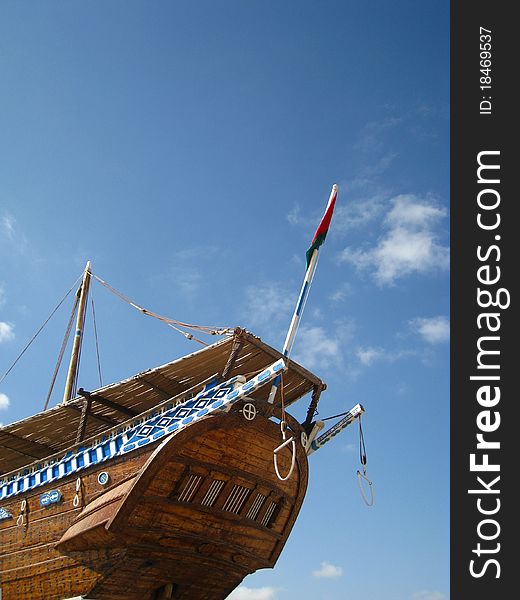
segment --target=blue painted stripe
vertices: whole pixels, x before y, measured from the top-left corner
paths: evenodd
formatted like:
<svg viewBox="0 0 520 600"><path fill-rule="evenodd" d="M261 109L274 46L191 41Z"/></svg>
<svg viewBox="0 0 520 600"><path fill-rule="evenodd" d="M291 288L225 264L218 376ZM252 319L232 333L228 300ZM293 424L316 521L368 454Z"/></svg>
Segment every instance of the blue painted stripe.
<svg viewBox="0 0 520 600"><path fill-rule="evenodd" d="M302 292L299 299L297 307L295 312L297 316L300 316L300 312L309 286L309 282L307 281L306 281L302 290Z"/></svg>
<svg viewBox="0 0 520 600"><path fill-rule="evenodd" d="M0 498L7 498L65 477L97 463L103 462L151 443L213 412L230 406L271 379L277 373L285 368L285 363L281 359L247 382L233 389L239 378L235 377L230 380L203 392L179 405L175 406L170 405L162 411L156 411L134 422L126 431L110 436L105 436L93 447L79 447L75 453L68 451L59 459L51 459L46 466L39 465L31 474L27 468L9 481L0 481ZM147 431L141 438L137 435L140 431ZM277 375L276 380L281 379Z"/></svg>

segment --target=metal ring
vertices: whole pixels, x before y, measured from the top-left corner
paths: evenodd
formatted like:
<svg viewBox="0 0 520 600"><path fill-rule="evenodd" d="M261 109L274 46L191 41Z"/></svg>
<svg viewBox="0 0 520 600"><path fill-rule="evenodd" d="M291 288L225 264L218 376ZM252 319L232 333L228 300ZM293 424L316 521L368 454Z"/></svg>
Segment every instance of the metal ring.
<svg viewBox="0 0 520 600"><path fill-rule="evenodd" d="M257 414L257 410L256 408L252 403L248 402L249 403L245 403L241 411L243 415L246 420L251 421L255 418Z"/></svg>
<svg viewBox="0 0 520 600"><path fill-rule="evenodd" d="M362 497L367 506L373 506L375 501L373 488L372 485L372 481L368 479L365 473L361 473L358 469L357 473L358 483ZM368 499L362 486L361 479L366 480L369 486L370 494L370 500Z"/></svg>

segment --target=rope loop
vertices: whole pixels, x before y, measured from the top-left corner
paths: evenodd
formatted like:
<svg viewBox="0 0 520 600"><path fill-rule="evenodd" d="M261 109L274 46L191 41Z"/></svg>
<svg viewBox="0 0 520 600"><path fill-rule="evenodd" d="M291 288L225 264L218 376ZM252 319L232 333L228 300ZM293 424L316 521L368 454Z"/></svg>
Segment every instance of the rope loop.
<svg viewBox="0 0 520 600"><path fill-rule="evenodd" d="M363 472L357 470L357 475L358 483L363 500L367 506L373 506L375 501L372 481L366 476L366 468L367 462L366 449L360 414L358 418L359 424L359 437L360 445L359 443L360 461ZM367 496L363 487L362 480L366 481L369 487L370 493L370 500Z"/></svg>
<svg viewBox="0 0 520 600"><path fill-rule="evenodd" d="M358 484L361 494L364 501L367 506L373 506L375 500L372 482L366 475L366 470L362 474L358 469L357 471ZM370 500L367 496L363 487L362 480L363 479L366 481L369 487L368 488L370 492Z"/></svg>
<svg viewBox="0 0 520 600"><path fill-rule="evenodd" d="M291 476L293 472L296 462L296 444L293 435L288 440L286 431L287 429L287 424L284 419L280 423L280 428L282 436L282 444L274 449L273 456L275 472L279 480L284 481L288 480ZM277 457L279 452L285 447L289 445L290 443L292 447L292 454L291 465L289 471L285 477L282 477L279 470Z"/></svg>
<svg viewBox="0 0 520 600"><path fill-rule="evenodd" d="M21 501L20 509L20 513L16 521L17 526L27 525L26 517L27 501L25 498Z"/></svg>
<svg viewBox="0 0 520 600"><path fill-rule="evenodd" d="M75 508L79 507L81 499L82 482L81 477L78 477L76 481L75 486L76 493L73 500L73 505Z"/></svg>

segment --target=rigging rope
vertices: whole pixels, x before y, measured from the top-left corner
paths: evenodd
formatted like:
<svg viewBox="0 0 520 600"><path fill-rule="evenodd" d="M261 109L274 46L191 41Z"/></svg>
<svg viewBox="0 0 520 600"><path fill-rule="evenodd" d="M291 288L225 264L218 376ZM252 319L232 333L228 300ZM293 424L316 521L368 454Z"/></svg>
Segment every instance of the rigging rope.
<svg viewBox="0 0 520 600"><path fill-rule="evenodd" d="M91 290L91 303L93 319L93 325L95 340L97 363L99 377L100 387L103 387L102 378L100 358L99 347L96 318L95 309L94 305L93 290Z"/></svg>
<svg viewBox="0 0 520 600"><path fill-rule="evenodd" d="M367 506L373 506L375 501L372 481L366 476L366 466L367 460L365 443L361 420L361 414L358 418L359 422L359 438L360 442L359 446L360 456L360 463L361 463L363 472L357 470L358 485L363 499ZM370 498L368 498L363 488L362 479L366 481L369 487L370 494Z"/></svg>
<svg viewBox="0 0 520 600"><path fill-rule="evenodd" d="M48 406L55 383L61 364L71 332L76 312L79 302L79 297L80 296L76 295L75 300L64 337L55 368L48 392L43 410L46 411Z"/></svg>
<svg viewBox="0 0 520 600"><path fill-rule="evenodd" d="M47 324L69 295L75 287L82 277L82 274L74 283L72 286L54 309L49 316L37 331L26 345L12 364L0 379L0 384L2 383L18 362L26 351L31 345L39 334Z"/></svg>
<svg viewBox="0 0 520 600"><path fill-rule="evenodd" d="M158 314L144 308L124 294L93 273L94 278L111 292L125 302L143 314L149 316L153 317L163 322L170 327L180 333L188 339L192 339L203 345L209 345L197 338L191 333L184 331L179 328L184 328L189 329L210 335L231 335L234 330L230 328L224 328L196 325L187 323L169 318Z"/></svg>
<svg viewBox="0 0 520 600"><path fill-rule="evenodd" d="M321 419L321 421L325 421L340 417L347 415L351 411L346 411L346 412L335 415L325 418Z"/></svg>

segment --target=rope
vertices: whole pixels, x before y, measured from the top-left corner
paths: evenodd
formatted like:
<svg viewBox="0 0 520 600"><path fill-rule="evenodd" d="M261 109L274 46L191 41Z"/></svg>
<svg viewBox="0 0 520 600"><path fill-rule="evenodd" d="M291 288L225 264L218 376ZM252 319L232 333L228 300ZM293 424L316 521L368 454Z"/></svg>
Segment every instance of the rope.
<svg viewBox="0 0 520 600"><path fill-rule="evenodd" d="M359 426L360 442L359 446L360 456L360 462L362 466L363 473L359 470L357 470L357 475L358 483L362 497L367 506L373 506L375 501L374 492L372 485L372 481L366 476L366 466L367 460L365 443L361 420L361 415L359 415ZM370 498L368 498L362 484L362 478L366 481L369 487L370 494Z"/></svg>
<svg viewBox="0 0 520 600"><path fill-rule="evenodd" d="M296 463L296 446L294 436L292 436L286 440L287 434L286 435L287 425L285 418L285 406L284 395L283 374L282 370L280 386L281 404L281 415L282 419L280 423L280 427L282 439L282 444L275 449L273 456L275 472L280 481L286 481L291 477ZM277 455L280 450L289 445L291 444L292 455L290 468L286 476L284 478L279 471Z"/></svg>
<svg viewBox="0 0 520 600"><path fill-rule="evenodd" d="M50 400L55 383L62 361L70 335L72 328L76 311L78 306L80 296L76 295L75 300L64 337L57 361L51 382L49 388L44 407L43 411L46 411Z"/></svg>
<svg viewBox="0 0 520 600"><path fill-rule="evenodd" d="M347 415L351 411L346 411L346 412L335 415L325 418L321 419L321 421L325 421L340 417Z"/></svg>
<svg viewBox="0 0 520 600"><path fill-rule="evenodd" d="M197 325L191 324L176 320L160 315L142 307L127 296L93 273L94 278L112 293L131 306L143 314L158 319L188 339L196 341L201 344L207 346L208 344L193 336L193 334L182 330L181 327L210 335L231 335L234 330L230 328L223 328Z"/></svg>
<svg viewBox="0 0 520 600"><path fill-rule="evenodd" d="M39 334L47 324L69 295L75 287L82 276L82 274L74 283L73 285L54 309L49 316L33 336L15 360L12 364L0 379L0 384L2 383L18 362L26 351L34 341Z"/></svg>
<svg viewBox="0 0 520 600"><path fill-rule="evenodd" d="M93 294L91 291L91 303L93 319L93 325L95 340L96 351L97 361L97 365L99 377L100 387L103 387L102 378L100 359L99 346L98 340L97 327L95 311Z"/></svg>

